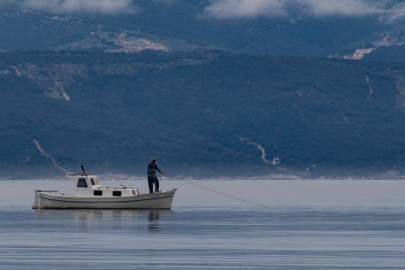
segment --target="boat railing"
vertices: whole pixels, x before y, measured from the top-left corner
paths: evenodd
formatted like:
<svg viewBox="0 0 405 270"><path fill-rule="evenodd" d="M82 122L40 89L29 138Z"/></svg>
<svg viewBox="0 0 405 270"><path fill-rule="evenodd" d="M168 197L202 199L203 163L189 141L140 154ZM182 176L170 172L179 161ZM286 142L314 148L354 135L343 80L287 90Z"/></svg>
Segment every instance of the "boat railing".
<svg viewBox="0 0 405 270"><path fill-rule="evenodd" d="M58 192L58 190L37 190L37 192Z"/></svg>
<svg viewBox="0 0 405 270"><path fill-rule="evenodd" d="M125 189L123 190L130 189L135 189L135 187L98 187L98 189Z"/></svg>

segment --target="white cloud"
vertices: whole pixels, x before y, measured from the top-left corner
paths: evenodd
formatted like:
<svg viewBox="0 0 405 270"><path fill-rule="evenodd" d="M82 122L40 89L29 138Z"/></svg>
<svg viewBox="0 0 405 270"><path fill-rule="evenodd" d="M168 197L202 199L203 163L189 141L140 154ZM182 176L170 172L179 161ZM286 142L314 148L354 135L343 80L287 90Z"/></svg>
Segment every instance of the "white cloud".
<svg viewBox="0 0 405 270"><path fill-rule="evenodd" d="M205 15L212 16L218 18L246 17L269 16L274 17L287 15L289 8L303 12L309 15L316 16L338 15L355 16L373 14L375 9L384 7L384 2L380 1L360 0L216 0L205 8Z"/></svg>
<svg viewBox="0 0 405 270"><path fill-rule="evenodd" d="M55 13L72 13L79 12L100 13L104 14L119 13L127 13L134 12L134 9L132 5L133 0L29 0L21 2L21 6L24 8L41 11L45 11Z"/></svg>
<svg viewBox="0 0 405 270"><path fill-rule="evenodd" d="M401 3L394 6L385 14L388 18L389 21L393 21L397 19L404 18L405 16L405 3Z"/></svg>
<svg viewBox="0 0 405 270"><path fill-rule="evenodd" d="M297 2L308 7L307 12L317 16L334 15L341 15L354 16L372 14L376 8L380 7L382 4L375 1L372 2L359 0L294 0L290 2Z"/></svg>
<svg viewBox="0 0 405 270"><path fill-rule="evenodd" d="M205 14L213 16L221 19L225 18L238 17L254 17L264 15L278 16L282 16L286 15L285 11L282 4L280 0L221 0L212 4L205 8Z"/></svg>

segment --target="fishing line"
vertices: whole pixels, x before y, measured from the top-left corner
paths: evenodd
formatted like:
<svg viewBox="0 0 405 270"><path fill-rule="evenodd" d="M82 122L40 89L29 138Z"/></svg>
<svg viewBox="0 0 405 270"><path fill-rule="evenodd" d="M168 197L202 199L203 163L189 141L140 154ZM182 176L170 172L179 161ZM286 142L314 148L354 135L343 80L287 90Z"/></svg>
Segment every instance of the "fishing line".
<svg viewBox="0 0 405 270"><path fill-rule="evenodd" d="M273 208L259 204L242 199L229 195L213 190L196 184L189 182L185 180L177 179L179 180L187 183L204 189L218 194L232 198L238 200L255 205L259 206L273 210L275 210L275 208ZM170 175L169 175L167 176L174 177ZM163 178L162 179L163 181Z"/></svg>

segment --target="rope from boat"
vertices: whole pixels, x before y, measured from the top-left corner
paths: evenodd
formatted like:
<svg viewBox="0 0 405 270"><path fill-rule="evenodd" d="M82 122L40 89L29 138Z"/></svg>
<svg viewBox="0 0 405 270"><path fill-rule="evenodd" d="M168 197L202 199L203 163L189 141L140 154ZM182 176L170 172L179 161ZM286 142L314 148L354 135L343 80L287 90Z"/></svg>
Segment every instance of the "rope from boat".
<svg viewBox="0 0 405 270"><path fill-rule="evenodd" d="M275 210L275 208L273 208L259 204L242 199L229 195L213 190L196 184L190 182L185 180L177 179L179 180L187 183L201 188L218 194L225 196L241 201L251 204L266 208L273 210ZM168 176L173 177L173 176L168 175ZM163 178L162 179L163 181Z"/></svg>

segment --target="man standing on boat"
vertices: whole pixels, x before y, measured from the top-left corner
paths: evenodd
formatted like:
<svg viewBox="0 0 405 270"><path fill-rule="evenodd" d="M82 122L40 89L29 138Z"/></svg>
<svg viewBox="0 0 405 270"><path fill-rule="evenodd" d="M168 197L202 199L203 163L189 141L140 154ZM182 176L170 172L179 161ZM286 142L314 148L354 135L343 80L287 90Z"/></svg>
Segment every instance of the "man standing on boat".
<svg viewBox="0 0 405 270"><path fill-rule="evenodd" d="M150 193L153 193L153 184L155 184L155 192L158 192L159 190L159 181L157 177L156 176L156 171L157 171L163 175L164 175L164 172L161 171L155 163L156 163L156 159L154 157L151 162L148 166L147 174L148 176L148 182Z"/></svg>

